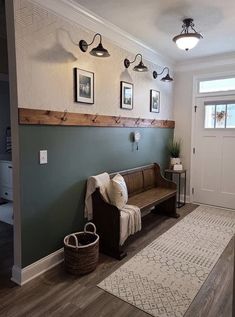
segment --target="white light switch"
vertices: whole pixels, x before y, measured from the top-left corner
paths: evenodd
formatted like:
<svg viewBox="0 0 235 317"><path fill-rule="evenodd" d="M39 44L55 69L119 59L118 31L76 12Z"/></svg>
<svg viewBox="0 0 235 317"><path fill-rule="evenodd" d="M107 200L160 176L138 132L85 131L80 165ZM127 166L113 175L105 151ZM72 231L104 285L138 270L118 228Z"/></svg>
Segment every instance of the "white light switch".
<svg viewBox="0 0 235 317"><path fill-rule="evenodd" d="M47 154L47 150L40 150L39 155L39 163L42 164L47 164L48 163Z"/></svg>

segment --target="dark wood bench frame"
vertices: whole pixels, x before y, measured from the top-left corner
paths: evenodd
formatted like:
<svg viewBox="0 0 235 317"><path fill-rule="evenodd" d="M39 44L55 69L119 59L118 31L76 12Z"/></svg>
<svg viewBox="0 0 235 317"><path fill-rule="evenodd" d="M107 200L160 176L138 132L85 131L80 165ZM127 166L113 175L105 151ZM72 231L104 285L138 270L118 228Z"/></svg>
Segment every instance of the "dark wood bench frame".
<svg viewBox="0 0 235 317"><path fill-rule="evenodd" d="M97 228L97 232L100 237L100 251L104 253L120 260L127 255L125 251L124 252L124 247L119 245L120 237L120 210L115 206L110 204L105 201L100 193L99 189L98 187L92 195L93 211L93 221ZM176 200L177 186L175 183L164 178L161 174L159 165L157 163L153 163L153 164L141 167L119 172L111 174L110 175L111 178L118 173L124 176L128 174L137 172L146 169L153 168L155 173L156 187L169 188L173 190L167 197L162 197L157 199L153 199L152 203L140 210L142 211L155 207L154 212L160 212L165 214L171 217L178 218L179 216L176 211ZM145 189L148 190L149 188Z"/></svg>

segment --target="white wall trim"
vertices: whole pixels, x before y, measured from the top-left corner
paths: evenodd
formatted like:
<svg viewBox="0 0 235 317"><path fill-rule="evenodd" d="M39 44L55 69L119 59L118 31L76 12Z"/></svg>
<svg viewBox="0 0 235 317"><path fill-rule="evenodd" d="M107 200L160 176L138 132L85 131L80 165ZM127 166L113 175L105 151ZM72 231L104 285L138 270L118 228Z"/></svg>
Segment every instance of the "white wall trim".
<svg viewBox="0 0 235 317"><path fill-rule="evenodd" d="M64 258L64 253L63 248L62 248L58 250L41 259L22 269L15 265L13 266L12 271L12 276L11 280L17 284L21 286L45 272L62 262Z"/></svg>
<svg viewBox="0 0 235 317"><path fill-rule="evenodd" d="M24 285L33 279L44 273L62 262L63 262L64 258L64 249L62 248L58 250L39 260L22 269L16 265L13 266L12 271L12 275L11 279L12 281L20 286ZM186 203L190 203L190 197L186 195ZM183 201L184 197L185 196L181 195L181 201Z"/></svg>
<svg viewBox="0 0 235 317"><path fill-rule="evenodd" d="M209 207L217 209L221 209L227 211L231 211L229 212L234 211L235 211L235 209L228 208L217 206L207 204L199 203L194 201L193 203L194 203L200 206Z"/></svg>
<svg viewBox="0 0 235 317"><path fill-rule="evenodd" d="M194 178L193 180L194 175L193 171L194 163L194 159L193 148L195 144L195 134L194 136L195 128L195 119L196 113L194 110L194 108L196 104L197 84L198 80L198 76L193 76L193 84L192 101L192 105L191 110L192 108L191 127L191 134L190 153L190 171L189 176L190 174L189 185L190 183L189 189L189 193L190 199L189 197L190 202L193 202L194 200L194 194L192 193L192 189L194 186Z"/></svg>
<svg viewBox="0 0 235 317"><path fill-rule="evenodd" d="M10 99L10 113L12 144L12 153L13 175L13 199L14 221L14 266L19 267L21 266L21 218L20 177L20 165L19 136L18 113L18 97L17 80L17 76L15 40L15 32L14 9L14 0L5 1L6 11L7 42L8 52L8 63L9 77ZM16 276L18 271L15 268Z"/></svg>
<svg viewBox="0 0 235 317"><path fill-rule="evenodd" d="M221 54L181 61L177 62L173 59L165 56L134 36L96 14L73 0L29 0L32 2L55 14L94 32L98 32L108 39L116 45L134 54L138 53L142 53L145 60L149 61L161 67L166 66L170 67L174 71L182 72L222 66L235 65L235 52L225 54Z"/></svg>
<svg viewBox="0 0 235 317"><path fill-rule="evenodd" d="M202 79L202 81L207 80L212 80L228 78L235 77L235 71L229 71L225 72L211 72L208 74L200 74L193 77L195 82L194 83L194 97L203 97L201 98L208 97L221 96L234 95L235 93L235 91L234 90L226 91L212 92L206 93L199 93L199 83Z"/></svg>
<svg viewBox="0 0 235 317"><path fill-rule="evenodd" d="M83 6L79 4L73 0L30 0L32 2L52 12L61 17L61 16L73 23L79 24L79 25L88 29L96 33L98 32L118 46L134 54L138 53L142 53L145 60L147 60L157 65L162 67L167 65L167 66L172 68L174 64L173 60L162 55L154 49L150 47L145 43L141 41L129 33L125 31L108 21L97 15ZM90 39L87 39L89 43Z"/></svg>
<svg viewBox="0 0 235 317"><path fill-rule="evenodd" d="M194 171L193 169L195 165L193 150L193 147L195 147L195 123L196 119L195 118L196 114L194 110L194 105L195 107L197 98L216 97L214 98L221 96L227 96L234 95L234 91L222 92L218 92L203 94L199 94L198 91L198 84L199 80L212 79L235 76L235 72L233 71L228 71L226 72L210 72L206 74L202 74L194 75L193 78L193 83L192 104L192 108L191 106L192 112L191 136L190 153L190 181L189 179L190 185L190 195L189 200L190 202L194 202L194 196L192 192L192 188L195 187L194 182Z"/></svg>
<svg viewBox="0 0 235 317"><path fill-rule="evenodd" d="M198 70L207 68L211 68L215 67L215 69L220 66L224 66L235 65L235 52L234 52L230 54L222 54L213 56L204 57L199 59L199 58L192 59L181 62L176 63L174 69L175 71L180 72Z"/></svg>
<svg viewBox="0 0 235 317"><path fill-rule="evenodd" d="M21 285L21 269L16 265L15 264L12 268L12 275L11 280L15 283L19 285Z"/></svg>

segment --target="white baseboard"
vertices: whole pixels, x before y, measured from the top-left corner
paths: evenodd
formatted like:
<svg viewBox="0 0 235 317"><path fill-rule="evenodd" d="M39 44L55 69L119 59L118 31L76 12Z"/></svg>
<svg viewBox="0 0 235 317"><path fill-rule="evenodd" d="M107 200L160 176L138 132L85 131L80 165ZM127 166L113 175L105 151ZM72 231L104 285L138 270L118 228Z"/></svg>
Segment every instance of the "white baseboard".
<svg viewBox="0 0 235 317"><path fill-rule="evenodd" d="M22 269L19 267L14 265L12 269L12 276L11 280L17 284L21 286L25 284L31 280L45 272L62 262L64 258L63 248L60 249L37 261ZM186 203L190 202L190 196L186 196ZM181 195L181 202L185 198Z"/></svg>
<svg viewBox="0 0 235 317"><path fill-rule="evenodd" d="M21 286L25 284L31 280L45 272L62 262L64 258L64 255L63 248L60 249L39 260L22 269L17 266L14 265L12 269L12 276L11 280L17 284Z"/></svg>
<svg viewBox="0 0 235 317"><path fill-rule="evenodd" d="M231 208L222 207L214 205L207 204L195 202L195 204L206 207L211 207L217 209L221 209L227 211L235 211L234 207L233 209Z"/></svg>

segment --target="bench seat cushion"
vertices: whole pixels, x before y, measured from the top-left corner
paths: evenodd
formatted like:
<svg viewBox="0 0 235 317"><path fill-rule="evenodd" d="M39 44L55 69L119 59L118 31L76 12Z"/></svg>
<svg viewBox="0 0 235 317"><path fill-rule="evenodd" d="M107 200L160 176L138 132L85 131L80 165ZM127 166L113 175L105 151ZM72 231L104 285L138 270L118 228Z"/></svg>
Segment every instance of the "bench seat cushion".
<svg viewBox="0 0 235 317"><path fill-rule="evenodd" d="M156 205L175 195L177 190L173 189L156 187L135 195L129 198L127 204L129 205L133 205L137 206L143 211L147 210Z"/></svg>

